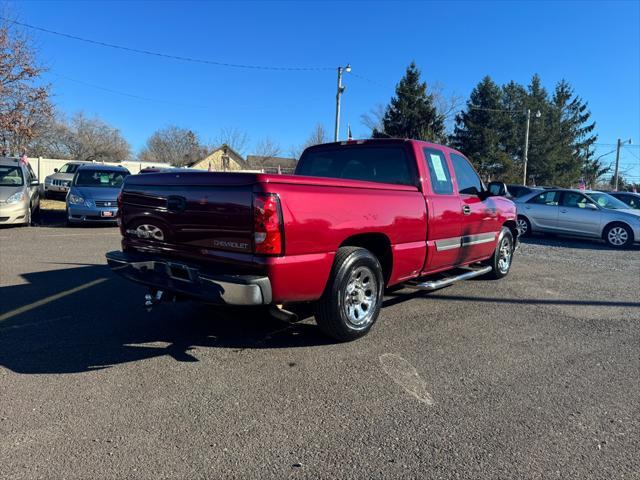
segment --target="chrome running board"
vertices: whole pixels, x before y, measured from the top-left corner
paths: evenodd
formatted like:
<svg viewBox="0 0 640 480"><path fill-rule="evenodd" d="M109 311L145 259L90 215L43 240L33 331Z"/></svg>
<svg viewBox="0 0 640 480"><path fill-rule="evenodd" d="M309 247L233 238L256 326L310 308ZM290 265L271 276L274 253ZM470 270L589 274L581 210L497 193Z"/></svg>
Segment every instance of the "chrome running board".
<svg viewBox="0 0 640 480"><path fill-rule="evenodd" d="M433 280L422 282L411 282L406 284L406 287L412 289L430 291L436 290L450 285L459 281L465 280L480 276L489 273L493 268L489 266L476 269L470 269L464 273L449 277L437 280Z"/></svg>

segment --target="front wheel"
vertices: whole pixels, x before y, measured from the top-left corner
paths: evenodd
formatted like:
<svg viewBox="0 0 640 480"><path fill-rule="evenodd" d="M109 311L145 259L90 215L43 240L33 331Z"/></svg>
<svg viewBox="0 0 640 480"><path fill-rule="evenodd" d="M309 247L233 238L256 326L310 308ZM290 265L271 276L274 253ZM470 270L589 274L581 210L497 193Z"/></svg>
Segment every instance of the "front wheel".
<svg viewBox="0 0 640 480"><path fill-rule="evenodd" d="M519 234L520 237L526 237L531 235L531 226L530 222L525 216L521 215L519 215L517 219L517 227Z"/></svg>
<svg viewBox="0 0 640 480"><path fill-rule="evenodd" d="M503 227L500 233L495 251L488 263L492 268L492 270L488 275L490 278L499 279L503 278L508 275L512 262L514 251L514 241L512 233L507 227Z"/></svg>
<svg viewBox="0 0 640 480"><path fill-rule="evenodd" d="M383 297L384 281L380 264L376 257L366 249L357 247L343 247L338 250L328 284L322 297L318 303L315 317L318 325L325 334L339 341L349 341L364 336L372 327L379 315Z"/></svg>
<svg viewBox="0 0 640 480"><path fill-rule="evenodd" d="M614 248L623 248L631 246L634 240L633 231L626 225L620 223L608 226L604 233L604 238L608 245Z"/></svg>

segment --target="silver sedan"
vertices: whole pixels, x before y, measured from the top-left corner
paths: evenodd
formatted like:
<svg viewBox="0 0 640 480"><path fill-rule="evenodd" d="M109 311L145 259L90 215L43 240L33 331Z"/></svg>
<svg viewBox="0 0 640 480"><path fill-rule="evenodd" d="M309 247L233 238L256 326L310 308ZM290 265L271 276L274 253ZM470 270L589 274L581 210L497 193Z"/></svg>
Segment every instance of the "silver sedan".
<svg viewBox="0 0 640 480"><path fill-rule="evenodd" d="M526 236L534 232L551 233L602 239L611 246L617 248L627 247L640 240L640 211L630 209L628 205L608 194L600 192L565 189L551 189L541 192L535 192L515 199L518 215L518 228L521 236Z"/></svg>

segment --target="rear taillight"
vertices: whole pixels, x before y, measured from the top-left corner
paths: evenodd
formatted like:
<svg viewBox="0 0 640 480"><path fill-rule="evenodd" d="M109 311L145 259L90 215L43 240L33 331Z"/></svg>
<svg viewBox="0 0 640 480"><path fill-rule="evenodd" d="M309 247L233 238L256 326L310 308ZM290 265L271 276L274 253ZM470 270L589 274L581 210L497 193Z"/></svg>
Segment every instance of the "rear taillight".
<svg viewBox="0 0 640 480"><path fill-rule="evenodd" d="M279 200L277 196L272 194L254 194L253 198L254 238L254 253L268 255L281 255L283 252L283 242L282 224Z"/></svg>

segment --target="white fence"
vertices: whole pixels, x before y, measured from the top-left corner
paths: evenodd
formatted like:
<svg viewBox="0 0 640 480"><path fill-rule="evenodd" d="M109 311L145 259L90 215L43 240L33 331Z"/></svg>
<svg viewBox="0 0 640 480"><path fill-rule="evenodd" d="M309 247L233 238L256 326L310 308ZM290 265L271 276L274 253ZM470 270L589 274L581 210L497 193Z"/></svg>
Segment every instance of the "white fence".
<svg viewBox="0 0 640 480"><path fill-rule="evenodd" d="M75 160L54 159L38 157L29 157L28 160L37 176L38 180L43 183L46 176L53 174L55 169L59 169L65 164ZM120 165L125 167L133 174L138 174L143 168L152 167L166 168L171 166L165 163L152 162L124 161L119 163L111 162L97 162L97 164L112 165ZM234 170L235 173L241 172L252 173L289 174L293 174L294 168L288 168L266 167L261 169L238 170Z"/></svg>
<svg viewBox="0 0 640 480"><path fill-rule="evenodd" d="M37 176L39 181L43 184L45 177L54 173L54 169L60 169L65 164L73 160L41 158L29 158L28 160ZM108 162L104 162L105 165L121 165L129 170L133 174L138 173L141 169L149 167L156 167L165 168L169 165L163 163L128 161L124 161L120 163ZM104 164L101 161L100 164Z"/></svg>

